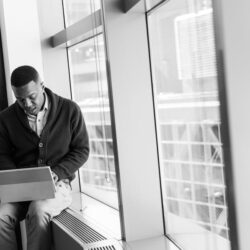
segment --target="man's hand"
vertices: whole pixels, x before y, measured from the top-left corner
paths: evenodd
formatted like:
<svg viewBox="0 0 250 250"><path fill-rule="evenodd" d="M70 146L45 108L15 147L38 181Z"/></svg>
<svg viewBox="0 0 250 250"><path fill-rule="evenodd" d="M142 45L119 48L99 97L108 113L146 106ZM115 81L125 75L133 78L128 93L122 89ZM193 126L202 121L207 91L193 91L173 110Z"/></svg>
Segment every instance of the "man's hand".
<svg viewBox="0 0 250 250"><path fill-rule="evenodd" d="M55 185L59 179L57 175L58 174L56 174L52 171L51 170L53 180L54 180Z"/></svg>

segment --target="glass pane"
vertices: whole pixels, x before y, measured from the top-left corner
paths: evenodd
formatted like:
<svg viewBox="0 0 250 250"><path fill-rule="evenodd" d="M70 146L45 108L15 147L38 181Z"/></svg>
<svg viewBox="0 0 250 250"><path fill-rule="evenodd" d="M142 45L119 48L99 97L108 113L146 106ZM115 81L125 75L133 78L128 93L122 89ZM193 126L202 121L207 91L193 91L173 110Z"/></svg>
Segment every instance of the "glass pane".
<svg viewBox="0 0 250 250"><path fill-rule="evenodd" d="M163 1L161 0L145 0L146 4L146 9L148 10L152 8L159 3Z"/></svg>
<svg viewBox="0 0 250 250"><path fill-rule="evenodd" d="M227 210L224 177L224 164L222 154L223 149L220 135L221 123L220 119L216 62L213 26L213 12L211 0L174 0L167 1L148 15L150 46L152 62L152 70L154 89L155 112L156 112L161 172L166 233L185 249L214 250L230 250L230 243L228 235ZM160 1L146 1L152 5Z"/></svg>
<svg viewBox="0 0 250 250"><path fill-rule="evenodd" d="M100 0L63 0L65 16L66 27L67 27L88 16L92 13L101 8L101 4Z"/></svg>
<svg viewBox="0 0 250 250"><path fill-rule="evenodd" d="M81 171L82 190L81 191L117 209L118 209L118 205L117 188L115 168L113 148L112 131L111 127L110 112L105 60L104 41L103 34L96 37L69 48L68 50L69 56L73 98L80 106L82 110L88 130L90 141L90 155L89 159Z"/></svg>

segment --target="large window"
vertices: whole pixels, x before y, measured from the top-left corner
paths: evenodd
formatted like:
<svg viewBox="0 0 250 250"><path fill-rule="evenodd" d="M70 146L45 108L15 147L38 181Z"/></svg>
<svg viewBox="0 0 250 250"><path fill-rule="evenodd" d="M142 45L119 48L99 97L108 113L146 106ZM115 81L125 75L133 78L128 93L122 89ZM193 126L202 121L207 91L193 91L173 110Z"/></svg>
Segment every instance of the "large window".
<svg viewBox="0 0 250 250"><path fill-rule="evenodd" d="M88 216L91 212L94 218L101 217L107 217L102 219L106 220L110 216L105 213L101 204L105 204L113 209L117 212L116 220L119 220L118 202L116 176L114 155L113 148L113 140L109 98L108 83L106 69L106 58L104 33L103 25L99 25L96 21L97 16L95 15L101 8L101 0L72 0L70 1L66 0L64 4L66 22L66 26L73 25L84 18L91 18L91 26L87 35L85 34L84 39L76 42L67 47L73 100L77 102L81 108L86 124L90 141L90 155L88 161L79 171L80 177L81 191L84 195L82 199L83 202L82 207L82 211L89 211ZM114 217L110 217L109 225L114 222Z"/></svg>
<svg viewBox="0 0 250 250"><path fill-rule="evenodd" d="M163 199L164 205L165 227L166 233L172 238L185 250L230 250L228 219L228 212L225 191L224 163L222 154L223 146L221 140L221 122L219 110L220 102L218 95L218 88L215 49L213 23L213 10L211 0L169 0L148 13L150 49L152 60L152 70L154 90L155 111L157 120L157 127ZM155 1L148 1L150 8Z"/></svg>
<svg viewBox="0 0 250 250"><path fill-rule="evenodd" d="M81 169L82 192L83 192L117 209L118 209L118 205L114 159L111 124L107 84L107 80L105 64L104 44L103 35L99 35L82 43L76 45L69 48L69 58L71 74L71 79L73 86L73 98L80 106L84 115L90 139L90 157L85 167Z"/></svg>
<svg viewBox="0 0 250 250"><path fill-rule="evenodd" d="M101 9L101 1L99 0L64 0L65 20L66 25L67 27L79 21L85 17L89 16L95 11L99 9Z"/></svg>

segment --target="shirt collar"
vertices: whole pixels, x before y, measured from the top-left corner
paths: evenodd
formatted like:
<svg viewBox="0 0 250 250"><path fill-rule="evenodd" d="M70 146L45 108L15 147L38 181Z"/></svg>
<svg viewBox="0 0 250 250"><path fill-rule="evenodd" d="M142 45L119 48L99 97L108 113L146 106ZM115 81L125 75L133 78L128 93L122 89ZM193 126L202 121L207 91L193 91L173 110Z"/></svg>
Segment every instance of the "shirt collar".
<svg viewBox="0 0 250 250"><path fill-rule="evenodd" d="M39 112L44 112L48 111L49 106L49 102L48 97L46 92L42 93L44 94L45 101L43 107ZM28 114L25 110L25 112L28 117L28 118L35 119L36 119L37 116L36 115Z"/></svg>
<svg viewBox="0 0 250 250"><path fill-rule="evenodd" d="M43 111L47 111L49 107L48 97L46 92L44 92L45 103L44 104L43 109L39 112Z"/></svg>

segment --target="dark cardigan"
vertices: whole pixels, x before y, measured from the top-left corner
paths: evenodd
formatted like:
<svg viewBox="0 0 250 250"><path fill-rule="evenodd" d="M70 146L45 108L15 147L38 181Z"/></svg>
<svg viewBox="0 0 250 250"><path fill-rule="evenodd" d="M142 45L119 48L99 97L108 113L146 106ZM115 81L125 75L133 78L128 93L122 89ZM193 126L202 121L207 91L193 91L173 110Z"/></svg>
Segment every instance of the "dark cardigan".
<svg viewBox="0 0 250 250"><path fill-rule="evenodd" d="M23 110L16 102L0 113L0 170L28 167L50 166L53 171L58 175L59 179L69 178L71 181L74 177L74 172L86 162L89 154L89 143L88 136L84 120L80 109L78 105L70 100L61 97L55 94L50 89L45 89L50 101L50 108L47 121L40 137L30 128L27 117Z"/></svg>

